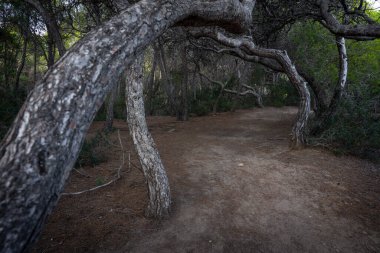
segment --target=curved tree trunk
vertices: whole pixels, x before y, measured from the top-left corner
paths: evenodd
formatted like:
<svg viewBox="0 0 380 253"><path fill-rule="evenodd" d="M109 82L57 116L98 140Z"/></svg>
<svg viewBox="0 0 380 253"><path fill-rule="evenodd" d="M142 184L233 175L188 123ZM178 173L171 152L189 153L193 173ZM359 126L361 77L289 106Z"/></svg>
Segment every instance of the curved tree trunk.
<svg viewBox="0 0 380 253"><path fill-rule="evenodd" d="M264 62L259 58L265 58L274 60L288 77L290 81L297 90L300 97L299 109L298 111L297 118L293 126L291 143L293 148L303 147L306 142L306 136L307 124L310 113L310 94L306 82L298 72L286 52L282 50L261 48L256 46L251 39L243 36L235 36L224 31L213 29L206 29L191 30L190 34L195 37L208 37L213 39L223 45L233 49L234 54L245 59L253 61ZM232 51L227 49L228 50L219 50L220 52L227 51Z"/></svg>
<svg viewBox="0 0 380 253"><path fill-rule="evenodd" d="M337 46L339 55L339 79L329 106L323 114L319 118L316 126L312 129L311 134L316 135L321 133L328 125L329 120L335 115L338 106L346 87L347 78L348 70L348 62L347 51L345 41L343 37L336 36L336 42Z"/></svg>
<svg viewBox="0 0 380 253"><path fill-rule="evenodd" d="M346 87L348 70L348 61L346 45L345 40L343 37L336 37L336 42L339 54L339 70L340 68L338 83L336 88L335 89L334 94L329 106L328 113L329 117L331 117L336 111L338 105L341 99Z"/></svg>
<svg viewBox="0 0 380 253"><path fill-rule="evenodd" d="M315 80L315 78L310 75L305 71L301 65L297 65L296 67L301 76L303 77L308 84L311 90L314 94L316 109L315 111L317 115L321 115L328 109L329 103L328 99L328 95L322 85Z"/></svg>
<svg viewBox="0 0 380 253"><path fill-rule="evenodd" d="M158 218L167 216L169 214L171 201L170 191L168 179L158 151L156 147L153 139L148 129L145 118L145 114L143 94L143 84L142 80L143 74L143 70L142 66L143 62L143 58L141 55L126 73L126 93L127 115L127 119L130 132L132 138L139 157L140 162L148 185L149 203L145 213L149 217L156 217Z"/></svg>
<svg viewBox="0 0 380 253"><path fill-rule="evenodd" d="M99 108L103 104L106 95L113 87L124 69L134 61L135 55L140 53L154 40L172 25L189 17L193 20L207 20L215 24L220 20L222 25L231 24L240 32L248 27L251 22L251 14L254 1L245 1L225 0L208 2L200 1L174 0L156 1L143 0L89 33L72 47L45 75L29 96L17 116L12 126L1 144L0 153L0 252L25 252L36 239L47 216L56 204L77 157L87 131Z"/></svg>

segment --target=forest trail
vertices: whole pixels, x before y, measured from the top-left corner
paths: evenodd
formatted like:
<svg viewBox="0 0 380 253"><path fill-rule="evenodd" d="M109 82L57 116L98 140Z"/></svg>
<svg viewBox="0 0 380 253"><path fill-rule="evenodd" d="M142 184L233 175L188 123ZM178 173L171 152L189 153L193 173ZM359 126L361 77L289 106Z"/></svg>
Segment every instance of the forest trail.
<svg viewBox="0 0 380 253"><path fill-rule="evenodd" d="M34 252L124 252L380 252L380 168L372 163L348 156L337 156L319 149L290 150L288 141L292 122L296 114L294 107L245 110L213 116L192 118L189 122L182 123L168 117L149 117L149 125L167 170L172 189L174 205L171 217L160 222L145 219L142 215L146 194L140 173L135 169L123 175L123 179L111 186L94 192L74 197L63 197L48 223ZM68 190L77 189L80 183L90 179L81 177L74 172L67 186ZM123 138L128 134L125 123L119 120L115 126L122 129ZM95 173L93 169L86 169L86 173ZM116 160L112 166L117 166Z"/></svg>

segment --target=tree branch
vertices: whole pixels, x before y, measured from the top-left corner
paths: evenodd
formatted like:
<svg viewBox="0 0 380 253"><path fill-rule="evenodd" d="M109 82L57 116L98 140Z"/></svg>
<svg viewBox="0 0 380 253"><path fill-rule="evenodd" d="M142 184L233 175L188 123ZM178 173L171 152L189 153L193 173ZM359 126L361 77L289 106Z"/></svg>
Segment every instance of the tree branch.
<svg viewBox="0 0 380 253"><path fill-rule="evenodd" d="M344 37L352 39L367 40L369 39L380 38L380 24L371 21L370 23L365 25L361 24L350 25L346 24L341 24L336 18L329 10L329 6L330 0L320 0L320 11L323 19L320 23L325 26L329 31L338 36Z"/></svg>

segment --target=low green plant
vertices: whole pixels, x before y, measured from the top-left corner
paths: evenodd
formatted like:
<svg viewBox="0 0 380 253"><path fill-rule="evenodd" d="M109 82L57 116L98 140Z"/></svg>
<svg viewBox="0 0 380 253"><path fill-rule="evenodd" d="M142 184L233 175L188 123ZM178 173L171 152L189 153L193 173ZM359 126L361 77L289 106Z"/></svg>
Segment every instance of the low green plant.
<svg viewBox="0 0 380 253"><path fill-rule="evenodd" d="M207 101L198 101L197 103L193 103L191 110L191 112L195 114L197 116L203 116L208 115L211 110L210 107L210 103Z"/></svg>
<svg viewBox="0 0 380 253"><path fill-rule="evenodd" d="M95 182L96 186L99 186L104 184L104 179L99 177L97 178L96 178Z"/></svg>
<svg viewBox="0 0 380 253"><path fill-rule="evenodd" d="M83 144L77 160L75 166L76 168L81 167L88 166L92 166L92 167L105 162L108 160L107 156L105 153L106 149L109 145L105 139L106 137L102 136L103 133L98 132L94 137L85 140Z"/></svg>
<svg viewBox="0 0 380 253"><path fill-rule="evenodd" d="M266 105L278 107L287 106L296 106L298 103L298 97L296 89L285 79L281 79L278 83L268 86L269 90L269 94L268 95L264 97L264 104Z"/></svg>

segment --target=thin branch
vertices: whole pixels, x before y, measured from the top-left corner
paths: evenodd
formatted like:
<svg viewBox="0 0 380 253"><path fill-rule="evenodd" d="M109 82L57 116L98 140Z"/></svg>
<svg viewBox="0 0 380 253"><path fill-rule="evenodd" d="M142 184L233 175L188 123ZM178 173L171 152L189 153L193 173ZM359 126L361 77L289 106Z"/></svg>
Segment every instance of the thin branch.
<svg viewBox="0 0 380 253"><path fill-rule="evenodd" d="M364 40L369 39L380 38L380 24L376 23L367 16L361 15L370 24L354 24L356 25L341 24L333 14L329 10L329 6L330 0L320 0L320 12L323 18L321 24L325 26L330 32L338 36L341 36L346 38ZM359 9L356 10L356 14L361 8L359 5Z"/></svg>

